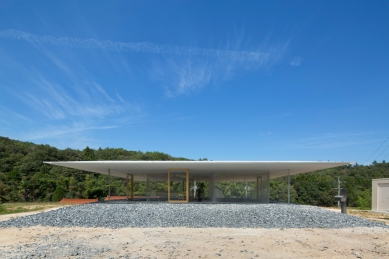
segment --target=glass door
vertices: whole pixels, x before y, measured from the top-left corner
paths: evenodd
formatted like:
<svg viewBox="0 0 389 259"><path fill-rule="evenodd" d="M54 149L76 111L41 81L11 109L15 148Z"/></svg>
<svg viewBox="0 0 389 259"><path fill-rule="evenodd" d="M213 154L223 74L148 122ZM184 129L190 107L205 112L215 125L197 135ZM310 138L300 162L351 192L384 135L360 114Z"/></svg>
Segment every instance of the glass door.
<svg viewBox="0 0 389 259"><path fill-rule="evenodd" d="M189 200L189 171L190 170L186 169L176 168L178 169L169 169L168 172L168 201L171 202L186 202L186 204Z"/></svg>

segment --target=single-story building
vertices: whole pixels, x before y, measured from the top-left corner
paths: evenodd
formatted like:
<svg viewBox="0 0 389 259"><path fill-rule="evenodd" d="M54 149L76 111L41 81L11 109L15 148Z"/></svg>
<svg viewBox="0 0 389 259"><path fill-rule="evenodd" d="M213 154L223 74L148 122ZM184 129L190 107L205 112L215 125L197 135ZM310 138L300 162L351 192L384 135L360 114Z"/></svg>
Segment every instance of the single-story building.
<svg viewBox="0 0 389 259"><path fill-rule="evenodd" d="M127 197L130 200L134 198L134 181L145 181L147 188L147 200L161 200L171 202L183 202L185 203L202 200L203 197L195 197L200 193L195 191L201 188L200 183L206 183L209 188L209 193L205 200L211 202L236 202L240 201L251 202L269 203L269 196L270 192L269 183L269 179L276 178L284 176L288 176L288 203L290 200L290 176L293 175L352 164L349 162L328 162L296 161L71 161L67 162L44 162L48 164L60 166L108 175L126 179ZM244 183L246 193L244 197L240 199L229 199L222 197L217 191L216 184L224 182L237 182Z"/></svg>

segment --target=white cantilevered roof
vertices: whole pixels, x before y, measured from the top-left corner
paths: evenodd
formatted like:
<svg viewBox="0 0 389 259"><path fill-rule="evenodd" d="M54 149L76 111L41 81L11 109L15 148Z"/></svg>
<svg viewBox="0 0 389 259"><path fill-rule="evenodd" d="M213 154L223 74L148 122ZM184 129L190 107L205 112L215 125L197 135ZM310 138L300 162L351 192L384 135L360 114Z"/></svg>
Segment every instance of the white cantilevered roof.
<svg viewBox="0 0 389 259"><path fill-rule="evenodd" d="M110 168L111 175L125 178L127 174L133 174L137 180L144 180L146 175L158 177L158 175L167 175L168 169L181 168L189 169L190 177L206 178L215 173L219 180L227 180L231 179L238 180L241 178L254 176L263 173L269 172L271 178L275 178L288 175L288 168L291 176L297 174L352 164L349 162L328 162L306 161L70 161L68 162L44 162L49 164L103 174L107 175Z"/></svg>

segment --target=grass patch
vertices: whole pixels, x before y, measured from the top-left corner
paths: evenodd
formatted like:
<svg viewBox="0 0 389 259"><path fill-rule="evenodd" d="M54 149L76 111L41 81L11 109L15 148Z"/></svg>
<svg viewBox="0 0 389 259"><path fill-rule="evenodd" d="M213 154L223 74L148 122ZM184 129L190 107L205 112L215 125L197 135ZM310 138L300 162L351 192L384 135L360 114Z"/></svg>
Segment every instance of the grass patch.
<svg viewBox="0 0 389 259"><path fill-rule="evenodd" d="M52 208L54 208L66 206L66 204L61 204L57 202L22 202L20 203L10 203L0 204L0 215L10 214L14 214L18 213L27 212L40 211Z"/></svg>
<svg viewBox="0 0 389 259"><path fill-rule="evenodd" d="M389 225L389 215L388 213L384 213L376 212L369 210L362 210L355 208L348 208L347 213L351 215L357 216L363 218L379 222L381 222L385 223Z"/></svg>
<svg viewBox="0 0 389 259"><path fill-rule="evenodd" d="M5 209L1 202L0 203L0 214L5 211Z"/></svg>

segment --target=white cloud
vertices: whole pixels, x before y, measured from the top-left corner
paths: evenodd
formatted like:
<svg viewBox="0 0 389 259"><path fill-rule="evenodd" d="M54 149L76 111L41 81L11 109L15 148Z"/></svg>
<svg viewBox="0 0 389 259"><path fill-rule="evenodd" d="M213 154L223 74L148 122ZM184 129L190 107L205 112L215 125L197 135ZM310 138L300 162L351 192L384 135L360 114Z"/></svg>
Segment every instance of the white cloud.
<svg viewBox="0 0 389 259"><path fill-rule="evenodd" d="M48 127L44 130L38 130L30 132L26 134L24 134L24 139L34 140L37 139L45 139L56 138L60 136L69 135L76 133L93 130L102 130L116 128L120 127L116 125L106 126L93 126L84 124L84 123L77 122L70 125L54 126L50 126Z"/></svg>
<svg viewBox="0 0 389 259"><path fill-rule="evenodd" d="M0 37L9 39L24 40L33 44L49 44L69 47L93 49L100 49L114 51L124 51L140 53L169 54L188 56L195 56L219 58L227 59L239 62L245 61L258 62L262 63L269 60L271 53L250 51L241 51L223 50L215 49L195 48L180 46L155 44L148 42L125 42L105 40L101 41L93 39L82 39L66 37L41 36L17 30L10 29L8 30L0 31Z"/></svg>
<svg viewBox="0 0 389 259"><path fill-rule="evenodd" d="M262 131L257 134L262 137L264 136L268 136L273 135L273 132L269 131Z"/></svg>
<svg viewBox="0 0 389 259"><path fill-rule="evenodd" d="M23 115L12 110L6 107L1 107L0 114L0 115L4 117L13 118L19 121L21 121L25 123L29 123L33 121L32 120Z"/></svg>
<svg viewBox="0 0 389 259"><path fill-rule="evenodd" d="M302 58L301 57L297 57L293 59L292 59L289 64L292 66L300 66L302 62Z"/></svg>
<svg viewBox="0 0 389 259"><path fill-rule="evenodd" d="M12 69L18 72L18 80L10 81L8 92L14 95L15 100L21 100L16 109L11 112L0 105L0 120L9 121L14 125L18 125L17 130L12 134L15 138L25 140L40 140L50 139L55 142L65 139L70 141L75 138L87 138L88 132L95 130L106 130L130 125L142 116L142 109L138 105L128 102L117 93L112 94L106 91L103 85L99 83L85 71L71 66L64 60L55 55L43 50L44 54L48 54L48 58L57 69L54 75L38 68L30 67L14 62ZM2 130L2 132L11 132L10 126Z"/></svg>
<svg viewBox="0 0 389 259"><path fill-rule="evenodd" d="M151 68L152 77L161 82L166 87L166 96L173 97L192 93L211 85L217 85L232 79L235 75L243 70L257 70L262 68L267 69L271 68L280 59L281 53L285 50L285 45L278 48L274 48L261 59L247 59L241 56L236 51L236 55L219 55L189 56L168 58L157 61L153 61L152 70Z"/></svg>
<svg viewBox="0 0 389 259"><path fill-rule="evenodd" d="M16 89L15 95L19 98L33 109L51 119L62 120L71 117L82 117L86 118L99 117L101 118L112 115L117 115L124 112L131 113L139 109L135 106L125 102L122 98L118 99L113 98L105 91L103 87L92 79L74 80L79 81L73 89L77 94L72 93L64 88L60 83L52 81L46 76L39 72L30 69L24 71L26 81L25 84L29 86Z"/></svg>
<svg viewBox="0 0 389 259"><path fill-rule="evenodd" d="M63 47L92 49L119 52L144 53L159 55L159 61L151 61L159 65L153 67L152 77L157 79L158 83L164 86L166 91L165 94L170 97L192 93L197 91L205 86L231 79L239 69L257 69L262 67L269 68L278 62L281 58L289 43L261 47L260 50L250 51L236 49L215 49L168 45L164 45L147 42L125 42L105 40L85 39L66 37L41 36L17 30L5 30L0 32L0 38L26 41L37 47L46 45L63 46ZM48 55L59 68L73 77L68 67L49 53ZM229 46L239 46L242 44L233 44L229 42ZM236 40L242 42L242 37Z"/></svg>
<svg viewBox="0 0 389 259"><path fill-rule="evenodd" d="M166 89L166 95L169 97L173 97L179 95L183 95L198 91L205 86L209 84L212 78L212 70L202 61L200 65L197 61L186 59L188 60L175 61L171 60L168 62L169 66L164 66L160 69L159 74L163 76L165 84L170 85Z"/></svg>
<svg viewBox="0 0 389 259"><path fill-rule="evenodd" d="M1 122L8 125L13 125L11 123L5 120L1 119L0 120Z"/></svg>

